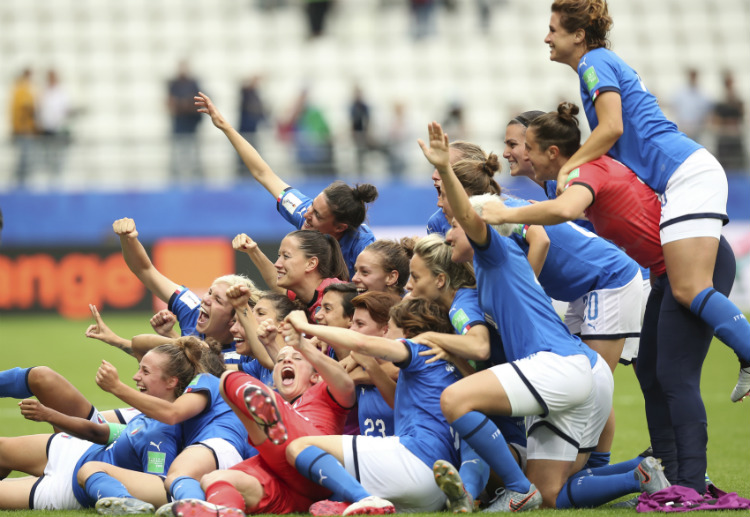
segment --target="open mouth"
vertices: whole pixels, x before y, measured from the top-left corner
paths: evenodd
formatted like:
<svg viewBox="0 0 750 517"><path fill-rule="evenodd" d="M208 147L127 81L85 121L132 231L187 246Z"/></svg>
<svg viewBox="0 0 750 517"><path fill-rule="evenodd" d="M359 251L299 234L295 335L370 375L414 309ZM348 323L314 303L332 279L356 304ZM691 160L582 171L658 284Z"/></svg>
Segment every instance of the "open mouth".
<svg viewBox="0 0 750 517"><path fill-rule="evenodd" d="M145 386L138 384L140 385L136 385L136 388L142 393L143 393L147 392L147 388Z"/></svg>
<svg viewBox="0 0 750 517"><path fill-rule="evenodd" d="M205 324L208 320L209 318L208 312L202 304L199 309L199 315L196 324L199 325Z"/></svg>
<svg viewBox="0 0 750 517"><path fill-rule="evenodd" d="M290 366L288 366L281 369L281 377L282 385L289 386L293 384L295 377L295 370Z"/></svg>

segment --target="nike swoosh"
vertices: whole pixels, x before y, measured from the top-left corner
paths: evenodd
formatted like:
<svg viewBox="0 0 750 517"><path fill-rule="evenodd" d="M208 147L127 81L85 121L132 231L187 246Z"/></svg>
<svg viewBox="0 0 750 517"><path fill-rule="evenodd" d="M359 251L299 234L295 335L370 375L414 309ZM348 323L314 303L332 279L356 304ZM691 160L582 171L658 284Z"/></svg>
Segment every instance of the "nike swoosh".
<svg viewBox="0 0 750 517"><path fill-rule="evenodd" d="M536 494L536 489L535 491L526 496L525 498L517 502L511 498L509 502L509 506L512 512L516 512L522 509L531 498Z"/></svg>

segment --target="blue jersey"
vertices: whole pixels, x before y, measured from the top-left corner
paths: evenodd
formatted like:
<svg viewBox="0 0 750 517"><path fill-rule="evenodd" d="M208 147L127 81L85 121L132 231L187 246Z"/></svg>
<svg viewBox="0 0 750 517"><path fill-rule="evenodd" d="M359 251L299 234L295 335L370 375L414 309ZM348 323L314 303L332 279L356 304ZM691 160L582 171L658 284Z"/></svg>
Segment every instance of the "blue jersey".
<svg viewBox="0 0 750 517"><path fill-rule="evenodd" d="M592 368L596 362L598 356L577 337L572 335L554 309L549 298L541 288L523 252L508 238L503 237L487 224L488 243L481 247L469 239L475 252L473 260L477 282L480 306L485 313L485 317L500 334L508 361L514 361L542 351L547 351L563 356L583 354L589 358Z"/></svg>
<svg viewBox="0 0 750 517"><path fill-rule="evenodd" d="M544 181L544 188L547 198L551 200L557 198L556 189L557 185L557 181L554 180ZM586 219L579 219L571 221L588 231L598 235L592 223ZM643 280L648 280L650 277L650 270L639 265Z"/></svg>
<svg viewBox="0 0 750 517"><path fill-rule="evenodd" d="M193 291L183 286L173 293L170 298L168 304L168 308L175 316L180 327L182 336L195 336L204 341L206 335L196 332L196 325L200 312L201 299ZM240 356L236 351L235 343L233 342L222 346L222 353L224 358L225 364L239 364Z"/></svg>
<svg viewBox="0 0 750 517"><path fill-rule="evenodd" d="M507 362L504 352L501 338L494 328L493 328L486 322L484 313L479 305L478 294L477 289L471 288L460 288L455 294L449 311L449 315L456 334L464 335L474 326L479 325L483 325L488 328L490 339L490 358L489 360L491 365L501 364Z"/></svg>
<svg viewBox="0 0 750 517"><path fill-rule="evenodd" d="M263 367L257 359L246 356L241 356L238 366L239 370L252 376L259 380L268 387L274 388L273 371Z"/></svg>
<svg viewBox="0 0 750 517"><path fill-rule="evenodd" d="M607 154L628 166L640 178L657 193L663 194L669 179L675 170L694 152L702 147L678 130L677 126L666 118L659 106L656 97L649 92L638 74L613 52L603 47L585 53L578 65L582 100L587 118L592 132L598 124L594 103L599 95L608 91L615 91L621 96L623 133Z"/></svg>
<svg viewBox="0 0 750 517"><path fill-rule="evenodd" d="M393 436L395 433L394 420L394 410L386 402L377 388L372 385L360 385L356 387L357 401L357 412L360 434L366 436L376 436L380 437Z"/></svg>
<svg viewBox="0 0 750 517"><path fill-rule="evenodd" d="M455 295L449 313L452 324L457 334L464 335L475 325L484 325L488 329L490 344L490 353L489 362L477 362L478 371L494 365L502 364L507 362L502 341L498 332L486 322L484 314L480 306L477 289L469 288L460 288ZM526 438L525 417L518 417L493 415L489 418L497 425L506 441L526 446Z"/></svg>
<svg viewBox="0 0 750 517"><path fill-rule="evenodd" d="M195 376L183 393L204 393L208 399L206 407L202 412L182 423L183 435L183 440L186 446L191 445L210 438L221 438L231 443L244 458L248 458L252 451L248 443L248 437L244 426L221 396L220 391L220 379L208 373L202 373Z"/></svg>
<svg viewBox="0 0 750 517"><path fill-rule="evenodd" d="M451 228L451 225L442 209L438 209L428 220L427 225L427 234L437 233L446 236L448 232Z"/></svg>
<svg viewBox="0 0 750 517"><path fill-rule="evenodd" d="M182 448L181 426L171 426L147 417L142 414L132 419L116 440L108 446L93 444L77 462L73 472L73 491L76 498L84 507L92 507L96 500L89 497L83 488L77 482L77 474L82 465L90 461L99 461L130 470L152 474L165 477L172 462Z"/></svg>
<svg viewBox="0 0 750 517"><path fill-rule="evenodd" d="M283 218L300 230L305 222L304 215L312 204L313 200L295 189L288 187L277 200L277 209ZM354 266L357 256L363 251L366 246L375 241L375 237L369 227L365 224L361 224L356 230L349 230L338 240L345 261L349 270L350 279L354 276Z"/></svg>
<svg viewBox="0 0 750 517"><path fill-rule="evenodd" d="M593 290L618 288L627 285L637 274L639 266L619 248L610 242L570 222L544 227L550 240L550 244L546 260L539 276L539 282L549 296L557 300L569 302L576 300ZM525 225L518 225L511 237L517 243L524 253L528 253L529 246L525 239ZM507 206L520 206L529 205L527 201L515 198L503 198Z"/></svg>
<svg viewBox="0 0 750 517"><path fill-rule="evenodd" d="M407 340L402 340L409 352L409 358L395 365L401 369L398 379L395 398L395 434L404 446L430 468L436 460L443 459L458 465L459 439L443 416L440 405L440 395L445 388L460 379L460 375L456 370L455 366L443 360L439 360L429 364L425 362L432 356L420 356L419 353L430 348Z"/></svg>

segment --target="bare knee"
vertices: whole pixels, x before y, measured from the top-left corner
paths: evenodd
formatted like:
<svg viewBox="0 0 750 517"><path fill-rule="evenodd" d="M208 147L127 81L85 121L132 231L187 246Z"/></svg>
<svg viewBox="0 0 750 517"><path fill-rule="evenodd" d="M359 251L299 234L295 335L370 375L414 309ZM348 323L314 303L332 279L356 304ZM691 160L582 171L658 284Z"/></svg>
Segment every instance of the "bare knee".
<svg viewBox="0 0 750 517"><path fill-rule="evenodd" d="M47 387L53 386L55 384L55 380L59 377L59 374L50 368L45 366L38 366L30 368L27 378L30 391L37 397L40 391Z"/></svg>
<svg viewBox="0 0 750 517"><path fill-rule="evenodd" d="M286 456L287 460L290 465L294 466L296 461L297 456L306 448L312 444L308 437L301 437L294 440L287 446L286 451Z"/></svg>
<svg viewBox="0 0 750 517"><path fill-rule="evenodd" d="M460 395L460 391L456 389L455 384L445 388L441 395L440 402L442 412L450 424L473 409L469 399Z"/></svg>

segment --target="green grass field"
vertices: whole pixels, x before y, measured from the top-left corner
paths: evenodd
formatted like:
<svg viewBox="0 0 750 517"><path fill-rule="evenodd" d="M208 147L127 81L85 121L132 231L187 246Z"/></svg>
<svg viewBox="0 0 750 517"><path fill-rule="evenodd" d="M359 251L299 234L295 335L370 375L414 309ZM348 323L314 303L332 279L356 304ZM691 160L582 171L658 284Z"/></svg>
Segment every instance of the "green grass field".
<svg viewBox="0 0 750 517"><path fill-rule="evenodd" d="M54 316L12 316L4 315L0 324L0 349L2 353L2 370L16 366L48 365L59 371L76 386L100 409L119 407L117 399L99 389L94 380L97 368L102 359L112 362L119 370L121 378L128 379L135 373L137 366L133 358L100 342L85 338L84 333L89 321L70 321ZM716 485L727 491L735 491L745 497L750 497L750 478L748 474L748 455L744 447L750 433L747 423L750 403L731 404L728 397L736 381L737 363L733 352L715 340L704 367L702 388L709 419L709 474ZM612 457L613 462L629 459L642 451L648 444L642 397L632 369L620 366L615 374L615 409L618 422ZM12 436L51 432L48 425L22 419L15 400L0 398L0 436ZM115 332L127 336L151 331L148 321L149 314L103 315L104 319ZM592 510L563 510L567 513L582 512L598 516L623 515L634 510L616 510L605 507ZM22 517L28 515L40 515L40 511L0 511L0 517L7 515ZM65 517L95 512L89 510L85 512L54 512L54 516Z"/></svg>

